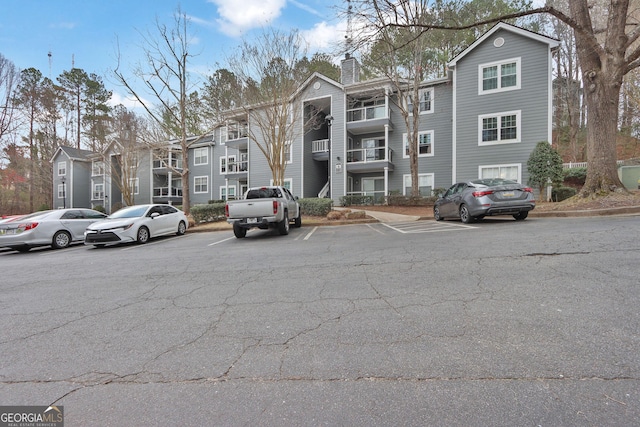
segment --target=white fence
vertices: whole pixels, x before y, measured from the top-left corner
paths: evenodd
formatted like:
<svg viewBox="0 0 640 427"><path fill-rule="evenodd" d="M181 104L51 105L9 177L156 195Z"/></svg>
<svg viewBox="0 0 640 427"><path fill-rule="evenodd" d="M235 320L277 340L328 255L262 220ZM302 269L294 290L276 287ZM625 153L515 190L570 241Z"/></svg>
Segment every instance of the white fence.
<svg viewBox="0 0 640 427"><path fill-rule="evenodd" d="M587 162L571 162L567 163L563 163L563 169L582 168L587 168ZM619 165L623 164L623 160L618 160L617 163Z"/></svg>

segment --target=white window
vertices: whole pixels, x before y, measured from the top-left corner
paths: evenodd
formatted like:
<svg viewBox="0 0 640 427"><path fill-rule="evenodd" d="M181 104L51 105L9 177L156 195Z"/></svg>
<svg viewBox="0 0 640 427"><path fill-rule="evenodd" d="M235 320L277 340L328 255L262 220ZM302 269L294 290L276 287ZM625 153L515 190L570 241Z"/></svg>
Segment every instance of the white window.
<svg viewBox="0 0 640 427"><path fill-rule="evenodd" d="M132 194L136 195L139 194L139 178L133 178L129 179L129 186L131 190Z"/></svg>
<svg viewBox="0 0 640 427"><path fill-rule="evenodd" d="M221 137L220 140L220 144L223 145L224 145L228 138L228 127L226 126L224 126L220 128Z"/></svg>
<svg viewBox="0 0 640 427"><path fill-rule="evenodd" d="M194 193L207 193L208 191L208 176L198 176L194 177Z"/></svg>
<svg viewBox="0 0 640 427"><path fill-rule="evenodd" d="M497 92L520 89L521 74L520 57L499 62L483 64L479 64L479 95Z"/></svg>
<svg viewBox="0 0 640 427"><path fill-rule="evenodd" d="M433 108L434 88L427 88L425 89L420 89L418 93L419 99L419 104L418 108L419 114L424 114L431 113L435 110ZM412 115L413 107L413 102L412 95L407 95L407 111Z"/></svg>
<svg viewBox="0 0 640 427"><path fill-rule="evenodd" d="M487 145L507 143L515 143L520 142L521 128L521 111L513 111L509 112L483 115L479 116L479 145Z"/></svg>
<svg viewBox="0 0 640 427"><path fill-rule="evenodd" d="M236 156L234 155L232 156L224 157L220 157L220 174L224 174L229 173L238 172L238 164L236 161Z"/></svg>
<svg viewBox="0 0 640 427"><path fill-rule="evenodd" d="M434 176L433 172L428 174L418 174L418 183L421 196L431 196L432 194L434 180ZM403 195L411 195L412 179L410 174L404 174L403 177Z"/></svg>
<svg viewBox="0 0 640 427"><path fill-rule="evenodd" d="M104 162L102 161L93 161L92 164L92 176L99 176L104 174Z"/></svg>
<svg viewBox="0 0 640 427"><path fill-rule="evenodd" d="M220 199L223 200L227 200L227 196L226 192L228 188L229 198L231 199L235 199L236 197L236 187L235 185L231 185L227 187L223 186L220 187Z"/></svg>
<svg viewBox="0 0 640 427"><path fill-rule="evenodd" d="M205 147L201 148L198 148L194 149L194 165L204 165L208 164L208 149Z"/></svg>
<svg viewBox="0 0 640 427"><path fill-rule="evenodd" d="M284 181L282 185L282 187L288 189L291 193L292 191L292 187L293 179L291 178L286 178L288 179L284 179ZM270 180L270 185L273 186L273 179Z"/></svg>
<svg viewBox="0 0 640 427"><path fill-rule="evenodd" d="M66 175L66 161L61 161L63 162L58 162L58 176L62 176Z"/></svg>
<svg viewBox="0 0 640 427"><path fill-rule="evenodd" d="M292 163L292 145L291 141L286 141L283 148L284 149L284 153L283 158L286 164L288 164Z"/></svg>
<svg viewBox="0 0 640 427"><path fill-rule="evenodd" d="M99 200L104 198L104 184L100 183L96 183L94 184L93 185L93 190L92 199L95 200Z"/></svg>
<svg viewBox="0 0 640 427"><path fill-rule="evenodd" d="M505 164L501 165L483 165L479 166L479 175L478 175L480 179L487 179L496 178L507 179L519 182L521 182L521 164Z"/></svg>
<svg viewBox="0 0 640 427"><path fill-rule="evenodd" d="M65 197L65 193L64 186L66 184L58 184L57 188L58 198L61 199Z"/></svg>
<svg viewBox="0 0 640 427"><path fill-rule="evenodd" d="M434 155L434 151L433 147L434 141L434 130L424 131L418 133L418 145L417 147L418 157L429 157ZM403 147L404 145L403 156L405 158L409 158L409 148L407 135L406 132L403 136Z"/></svg>

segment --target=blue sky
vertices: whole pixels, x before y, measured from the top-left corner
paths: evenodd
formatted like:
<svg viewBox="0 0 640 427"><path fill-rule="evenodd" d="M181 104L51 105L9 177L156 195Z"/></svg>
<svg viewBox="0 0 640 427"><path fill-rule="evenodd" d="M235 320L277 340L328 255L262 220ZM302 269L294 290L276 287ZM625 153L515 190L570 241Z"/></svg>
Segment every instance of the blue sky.
<svg viewBox="0 0 640 427"><path fill-rule="evenodd" d="M170 26L173 14L179 6L190 18L194 45L191 51L199 54L193 61L194 70L205 74L218 68L240 43L243 36L249 37L263 27L270 26L284 30L295 28L300 30L310 45L309 51L331 52L344 38L345 23L338 20L335 6L342 7L343 0L184 0L180 3L176 0L3 0L0 15L0 53L21 69L34 67L53 79L73 66L103 76L106 87L113 90L116 102L124 98L124 91L113 83L108 72L116 66L117 43L119 44L125 68L137 61L142 43L141 32L154 34L156 19Z"/></svg>

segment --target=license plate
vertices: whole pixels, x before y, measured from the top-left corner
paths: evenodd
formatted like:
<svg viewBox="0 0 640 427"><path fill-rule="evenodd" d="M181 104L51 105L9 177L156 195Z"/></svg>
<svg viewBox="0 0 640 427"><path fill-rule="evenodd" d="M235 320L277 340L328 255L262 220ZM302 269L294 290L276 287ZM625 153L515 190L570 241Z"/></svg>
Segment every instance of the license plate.
<svg viewBox="0 0 640 427"><path fill-rule="evenodd" d="M514 197L514 192L502 192L502 196L505 197Z"/></svg>
<svg viewBox="0 0 640 427"><path fill-rule="evenodd" d="M257 220L257 219L258 218L247 218L247 223L251 224L259 222Z"/></svg>

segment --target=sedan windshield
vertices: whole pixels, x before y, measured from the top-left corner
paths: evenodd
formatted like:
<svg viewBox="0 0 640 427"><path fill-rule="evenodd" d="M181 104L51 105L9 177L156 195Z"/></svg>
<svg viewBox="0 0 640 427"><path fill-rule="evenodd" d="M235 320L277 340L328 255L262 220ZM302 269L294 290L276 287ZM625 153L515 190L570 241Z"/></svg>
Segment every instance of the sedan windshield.
<svg viewBox="0 0 640 427"><path fill-rule="evenodd" d="M128 207L117 211L109 216L108 218L112 219L123 218L135 218L144 216L149 206L135 206L133 207Z"/></svg>

